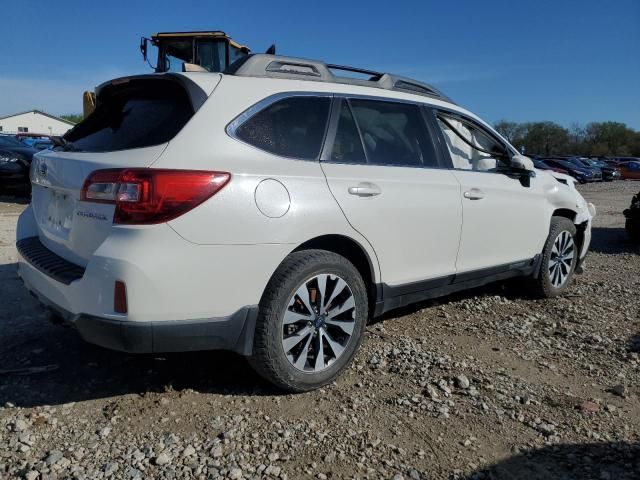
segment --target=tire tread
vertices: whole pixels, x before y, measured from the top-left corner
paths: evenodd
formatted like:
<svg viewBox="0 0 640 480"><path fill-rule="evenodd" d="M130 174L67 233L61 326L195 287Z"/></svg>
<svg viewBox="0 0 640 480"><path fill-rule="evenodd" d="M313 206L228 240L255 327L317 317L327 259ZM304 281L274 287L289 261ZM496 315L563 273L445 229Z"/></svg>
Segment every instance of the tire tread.
<svg viewBox="0 0 640 480"><path fill-rule="evenodd" d="M297 273L313 264L333 264L337 262L355 274L359 283L350 287L360 289L366 297L366 289L359 273L353 264L343 257L330 251L311 249L292 253L281 264L273 275L266 288L259 305L259 313L255 328L253 352L249 358L249 362L254 370L262 377L280 388L292 392L302 392L318 388L318 385L304 386L290 378L279 368L275 354L281 346L274 343L274 338L269 333L269 328L273 327L273 319L280 315L277 310L278 300L288 293L289 287L287 280L293 278ZM330 383L342 372L338 370L328 379L322 382L323 385ZM362 339L362 331L357 339L356 351Z"/></svg>

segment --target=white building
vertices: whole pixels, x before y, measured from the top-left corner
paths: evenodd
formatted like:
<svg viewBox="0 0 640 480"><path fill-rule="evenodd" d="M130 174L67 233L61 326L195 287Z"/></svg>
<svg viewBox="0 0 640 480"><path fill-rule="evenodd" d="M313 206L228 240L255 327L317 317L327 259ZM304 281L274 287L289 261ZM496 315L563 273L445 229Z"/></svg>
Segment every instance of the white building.
<svg viewBox="0 0 640 480"><path fill-rule="evenodd" d="M25 112L18 113L8 116L0 117L0 133L33 133L47 135L63 135L76 124L63 119L38 110L32 110Z"/></svg>

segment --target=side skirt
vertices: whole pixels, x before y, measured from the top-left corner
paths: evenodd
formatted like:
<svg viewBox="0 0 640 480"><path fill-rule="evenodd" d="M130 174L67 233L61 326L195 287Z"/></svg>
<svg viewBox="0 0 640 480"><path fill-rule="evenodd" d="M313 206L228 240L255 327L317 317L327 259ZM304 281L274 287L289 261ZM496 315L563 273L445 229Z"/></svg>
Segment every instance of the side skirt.
<svg viewBox="0 0 640 480"><path fill-rule="evenodd" d="M483 269L451 275L403 285L392 286L382 283L377 290L382 294L375 304L374 317L378 317L388 311L426 300L448 295L452 293L482 286L494 282L516 277L533 276L538 272L542 256L538 254L531 259Z"/></svg>

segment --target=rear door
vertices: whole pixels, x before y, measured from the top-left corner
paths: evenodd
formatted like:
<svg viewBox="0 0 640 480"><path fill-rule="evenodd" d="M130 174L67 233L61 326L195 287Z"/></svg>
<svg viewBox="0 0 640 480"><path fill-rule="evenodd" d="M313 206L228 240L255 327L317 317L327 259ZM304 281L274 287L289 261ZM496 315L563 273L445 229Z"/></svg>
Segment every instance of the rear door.
<svg viewBox="0 0 640 480"><path fill-rule="evenodd" d="M455 263L461 228L461 214L460 187L452 172L441 167L421 110L417 105L387 101L353 98L335 100L333 118L321 164L331 190L351 225L369 241L377 255L384 283L393 288L403 286L403 293L409 293L406 283L416 291L448 283L455 272Z"/></svg>
<svg viewBox="0 0 640 480"><path fill-rule="evenodd" d="M491 132L470 118L449 112L436 112L444 154L451 158L453 173L460 183L463 209L463 227L456 267L459 274L474 272L485 274L495 267L514 268L524 261L530 260L542 250L549 228L543 184L537 177L531 177L528 186L518 175L508 174L509 148Z"/></svg>

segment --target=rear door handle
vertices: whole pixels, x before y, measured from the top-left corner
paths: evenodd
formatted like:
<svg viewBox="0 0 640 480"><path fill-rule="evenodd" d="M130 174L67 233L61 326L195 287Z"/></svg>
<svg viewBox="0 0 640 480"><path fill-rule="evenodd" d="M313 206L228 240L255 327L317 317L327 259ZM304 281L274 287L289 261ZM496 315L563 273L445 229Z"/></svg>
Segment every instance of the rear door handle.
<svg viewBox="0 0 640 480"><path fill-rule="evenodd" d="M482 190L475 188L473 188L463 193L464 198L466 198L472 200L479 200L484 198L485 196L484 192Z"/></svg>
<svg viewBox="0 0 640 480"><path fill-rule="evenodd" d="M382 193L380 187L375 184L367 182L362 182L357 185L348 188L349 194L358 196L363 197L371 197L376 196Z"/></svg>

